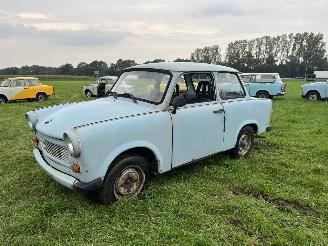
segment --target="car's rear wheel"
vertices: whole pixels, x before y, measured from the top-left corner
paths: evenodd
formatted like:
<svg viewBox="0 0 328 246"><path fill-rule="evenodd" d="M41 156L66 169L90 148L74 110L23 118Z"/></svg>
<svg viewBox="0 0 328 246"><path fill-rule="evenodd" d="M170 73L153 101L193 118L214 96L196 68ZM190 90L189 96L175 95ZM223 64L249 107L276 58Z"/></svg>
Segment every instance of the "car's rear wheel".
<svg viewBox="0 0 328 246"><path fill-rule="evenodd" d="M47 99L47 97L45 93L37 93L36 97L36 101L39 102L41 102Z"/></svg>
<svg viewBox="0 0 328 246"><path fill-rule="evenodd" d="M103 188L99 192L99 200L104 204L108 204L121 199L124 199L136 196L143 190L148 180L149 174L149 167L147 159L141 156L137 155L124 155L113 163L113 167L108 173L104 181Z"/></svg>
<svg viewBox="0 0 328 246"><path fill-rule="evenodd" d="M88 97L91 97L92 95L91 91L90 90L88 90L84 92L86 93L84 94Z"/></svg>
<svg viewBox="0 0 328 246"><path fill-rule="evenodd" d="M256 97L261 98L268 98L266 99L270 98L270 94L266 91L259 91L256 93Z"/></svg>
<svg viewBox="0 0 328 246"><path fill-rule="evenodd" d="M307 93L307 96L308 100L312 101L316 101L320 100L320 96L318 92L314 91L311 91Z"/></svg>
<svg viewBox="0 0 328 246"><path fill-rule="evenodd" d="M241 130L238 136L236 146L232 149L230 151L230 156L234 158L239 158L248 155L251 150L252 147L254 142L254 131L252 127L250 126L244 126Z"/></svg>
<svg viewBox="0 0 328 246"><path fill-rule="evenodd" d="M7 103L7 98L3 96L0 96L0 104L4 104Z"/></svg>

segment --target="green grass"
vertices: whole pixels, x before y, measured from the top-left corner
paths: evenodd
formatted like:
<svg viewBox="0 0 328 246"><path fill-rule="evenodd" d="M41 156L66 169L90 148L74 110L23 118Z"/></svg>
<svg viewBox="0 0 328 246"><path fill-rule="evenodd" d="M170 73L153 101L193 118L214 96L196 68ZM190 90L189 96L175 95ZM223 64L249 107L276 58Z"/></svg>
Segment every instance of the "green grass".
<svg viewBox="0 0 328 246"><path fill-rule="evenodd" d="M328 102L308 102L300 97L300 82L287 82L287 96L273 99L272 132L256 139L255 146L250 156L239 160L229 159L226 153L152 178L150 186L138 197L129 200L119 201L107 207L55 183L37 164L32 155L31 133L25 124L24 113L37 107L66 102L85 100L80 87L87 82L73 81L54 82L57 94L44 103L29 102L11 103L0 107L0 130L1 134L0 149L0 241L2 245L68 245L88 244L93 245L261 245L266 244L289 245L328 245Z"/></svg>

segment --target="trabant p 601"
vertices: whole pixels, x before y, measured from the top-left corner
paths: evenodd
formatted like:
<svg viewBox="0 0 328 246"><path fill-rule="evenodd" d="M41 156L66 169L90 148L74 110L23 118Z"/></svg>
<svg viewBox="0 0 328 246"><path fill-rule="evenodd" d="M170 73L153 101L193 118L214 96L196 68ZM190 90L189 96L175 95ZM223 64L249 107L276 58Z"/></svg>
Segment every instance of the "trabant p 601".
<svg viewBox="0 0 328 246"><path fill-rule="evenodd" d="M286 85L285 84L281 79L278 73L244 73L240 75L243 80L244 84L248 91L249 95L253 97L264 98L271 98L274 96L283 96L285 93L285 89Z"/></svg>
<svg viewBox="0 0 328 246"><path fill-rule="evenodd" d="M123 71L107 97L91 101L53 106L32 111L25 114L28 124L34 132L33 140L36 144L33 152L38 163L53 179L65 186L81 192L98 192L100 201L106 204L122 198L134 196L141 192L148 180L150 173L163 173L180 166L227 150L233 157L243 157L249 153L253 144L254 134L259 134L270 130L270 120L272 105L272 100L252 98L244 88L236 69L217 65L190 63L158 63L133 66Z"/></svg>
<svg viewBox="0 0 328 246"><path fill-rule="evenodd" d="M304 97L311 101L316 101L322 99L328 99L328 80L325 82L317 82L301 85L302 97Z"/></svg>
<svg viewBox="0 0 328 246"><path fill-rule="evenodd" d="M0 83L0 105L10 101L25 100L35 100L39 102L46 100L50 96L54 94L54 87L46 85L39 83L38 79L33 77L17 77L11 78L6 79Z"/></svg>

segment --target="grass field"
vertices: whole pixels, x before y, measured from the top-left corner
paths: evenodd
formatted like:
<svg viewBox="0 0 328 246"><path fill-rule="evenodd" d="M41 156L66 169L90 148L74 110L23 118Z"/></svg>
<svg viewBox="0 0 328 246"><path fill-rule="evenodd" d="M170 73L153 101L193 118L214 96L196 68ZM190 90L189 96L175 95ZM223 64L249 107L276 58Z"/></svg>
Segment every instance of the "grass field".
<svg viewBox="0 0 328 246"><path fill-rule="evenodd" d="M288 245L328 245L328 102L308 102L300 97L300 81L287 82L287 96L273 99L273 115L272 119L273 131L256 140L252 153L246 158L234 160L223 154L152 178L150 186L139 197L105 206L63 187L51 179L36 163L32 155L31 132L26 126L24 113L37 107L66 102L85 100L85 96L80 92L83 82L75 81L54 82L56 89L56 95L41 103L32 102L12 103L0 107L0 221L0 245L78 245L82 244L97 245L261 245L265 244Z"/></svg>

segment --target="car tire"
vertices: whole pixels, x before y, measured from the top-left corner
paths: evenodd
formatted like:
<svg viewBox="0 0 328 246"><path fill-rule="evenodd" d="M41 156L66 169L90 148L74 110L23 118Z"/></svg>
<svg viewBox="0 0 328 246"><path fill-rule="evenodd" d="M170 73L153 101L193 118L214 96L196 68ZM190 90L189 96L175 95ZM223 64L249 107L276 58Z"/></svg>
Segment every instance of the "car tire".
<svg viewBox="0 0 328 246"><path fill-rule="evenodd" d="M316 91L309 91L306 96L308 97L306 98L310 101L317 101L321 99L320 94Z"/></svg>
<svg viewBox="0 0 328 246"><path fill-rule="evenodd" d="M256 93L256 97L259 98L264 98L269 99L270 98L270 94L266 91L259 91Z"/></svg>
<svg viewBox="0 0 328 246"><path fill-rule="evenodd" d="M47 99L47 95L44 93L37 93L36 97L36 101L39 102L45 101Z"/></svg>
<svg viewBox="0 0 328 246"><path fill-rule="evenodd" d="M91 91L90 90L86 90L85 93L85 94L87 97L91 97L92 95Z"/></svg>
<svg viewBox="0 0 328 246"><path fill-rule="evenodd" d="M254 131L252 127L250 126L244 126L238 135L236 145L234 148L229 151L229 155L233 158L239 158L248 155L252 148L254 141Z"/></svg>
<svg viewBox="0 0 328 246"><path fill-rule="evenodd" d="M7 103L8 100L7 99L5 96L0 96L0 104L4 104Z"/></svg>
<svg viewBox="0 0 328 246"><path fill-rule="evenodd" d="M136 196L143 190L148 181L149 175L150 175L149 164L146 158L138 155L124 155L118 159L113 163L114 167L110 169L105 178L102 189L98 193L99 200L103 204L109 204L114 202L118 200L124 199Z"/></svg>

